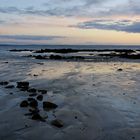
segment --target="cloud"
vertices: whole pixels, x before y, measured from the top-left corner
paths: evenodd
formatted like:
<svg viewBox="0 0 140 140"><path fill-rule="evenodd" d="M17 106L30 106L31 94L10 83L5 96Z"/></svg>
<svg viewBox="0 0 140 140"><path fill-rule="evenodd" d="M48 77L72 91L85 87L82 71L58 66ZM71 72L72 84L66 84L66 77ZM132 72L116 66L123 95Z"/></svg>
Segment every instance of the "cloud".
<svg viewBox="0 0 140 140"><path fill-rule="evenodd" d="M118 15L116 16L126 15L126 19L132 17L132 15L140 15L140 4L139 0L129 0L121 1L115 0L111 3L112 0L72 0L46 0L46 3L42 3L41 7L29 6L30 5L20 8L15 6L5 7L1 7L0 5L0 13L6 14L4 13L15 15L15 14L20 15L27 15L42 16L46 17L47 16L55 16L60 17L58 16L71 17L90 17L90 19L95 19L93 20L79 23L79 24L73 26L71 27L75 27L83 29L92 29L111 30L122 31L132 33L140 33L140 20L138 21L123 20L117 21L111 20L112 16ZM2 18L4 19L0 20L0 25L6 25L10 24L11 25L20 25L26 23L27 21L21 19L25 16L15 16L15 18L14 19L11 15L10 19L7 15L7 18ZM36 38L44 39L44 37L37 37L37 38L30 36L18 36L17 39L21 39L20 38L28 40L33 40L33 38L38 39ZM16 36L10 36L11 38L13 37L14 38ZM51 39L52 37L48 38L45 39ZM95 20L97 19L102 19L100 20ZM110 20L105 20L105 19L109 19Z"/></svg>
<svg viewBox="0 0 140 140"><path fill-rule="evenodd" d="M66 38L62 36L41 36L27 35L0 35L0 39L6 39L19 40L27 40L34 41L47 40L59 39L60 38Z"/></svg>
<svg viewBox="0 0 140 140"><path fill-rule="evenodd" d="M122 31L132 33L140 33L140 21L123 20L116 21L110 20L109 20L96 20L92 21L89 21L81 23L77 24L79 25L73 26L71 27L75 27L83 29L96 29L107 30L111 30Z"/></svg>
<svg viewBox="0 0 140 140"><path fill-rule="evenodd" d="M15 6L5 7L0 7L0 13L15 14L33 15L48 16L63 16L70 17L68 16L81 17L89 17L108 16L114 14L114 15L119 14L121 15L126 14L140 14L140 10L139 6L140 6L139 2L136 0L132 2L131 0L126 0L126 2L121 2L117 0L113 0L115 1L112 4L112 0L71 0L47 0L46 3L41 3L43 4L39 7L33 6L29 6L20 8Z"/></svg>

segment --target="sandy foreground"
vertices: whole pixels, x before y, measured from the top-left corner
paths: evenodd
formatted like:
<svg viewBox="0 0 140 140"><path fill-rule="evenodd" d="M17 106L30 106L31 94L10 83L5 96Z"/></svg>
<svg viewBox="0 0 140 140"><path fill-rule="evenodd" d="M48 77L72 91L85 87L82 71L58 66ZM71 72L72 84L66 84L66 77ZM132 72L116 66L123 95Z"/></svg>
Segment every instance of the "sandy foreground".
<svg viewBox="0 0 140 140"><path fill-rule="evenodd" d="M26 58L22 59L14 59L0 60L0 81L10 81L10 83L16 86L16 82L21 81L29 81L31 87L39 89L48 89L48 94L44 95L44 100L53 102L57 104L58 108L52 111L47 112L43 111L41 102L39 102L40 109L43 116L48 116L45 122L36 121L30 119L30 116L23 115L28 112L28 109L20 108L19 104L23 100L28 97L28 94L16 88L10 89L5 89L4 86L0 86L0 140L133 140L131 139L140 140L140 63L138 62L87 62L76 62L54 61L33 60ZM65 125L61 128L58 128L49 124L54 118L61 119ZM124 71L117 71L118 68L122 68ZM4 62L8 60L8 64Z"/></svg>

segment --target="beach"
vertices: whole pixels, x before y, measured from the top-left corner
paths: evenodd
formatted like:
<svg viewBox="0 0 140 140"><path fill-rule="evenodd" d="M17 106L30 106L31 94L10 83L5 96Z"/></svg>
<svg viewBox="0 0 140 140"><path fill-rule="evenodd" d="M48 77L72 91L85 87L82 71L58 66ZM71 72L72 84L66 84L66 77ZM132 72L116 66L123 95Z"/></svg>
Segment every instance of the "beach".
<svg viewBox="0 0 140 140"><path fill-rule="evenodd" d="M73 53L64 54L51 52L51 55L63 55L63 59L49 59L45 56L45 59L34 59L36 55L46 55L49 53L43 54L35 54L34 52L30 51L12 52L6 49L3 53L0 53L0 82L8 81L8 85L0 85L0 140L32 140L30 139L39 140L37 139L44 140L86 140L133 140L131 139L140 140L140 91L140 60L136 59L118 58L118 56L114 58L100 56L100 58L91 60L91 56L95 56L91 52ZM48 94L43 94L43 98L42 101L37 101L38 105L39 113L42 117L44 121L36 120L32 119L32 116L28 116L29 107L21 107L20 105L23 100L27 100L30 94L28 90L23 91L17 88L17 82L23 81L29 82L30 89L37 89L37 95L31 98L35 99L38 94L40 95L39 90L46 90ZM44 110L42 106L45 101L51 102L57 105L57 108L49 110ZM52 121L57 119L62 121L62 127L60 128L52 124ZM4 88L9 85L12 85L12 88ZM86 57L83 61L79 56Z"/></svg>

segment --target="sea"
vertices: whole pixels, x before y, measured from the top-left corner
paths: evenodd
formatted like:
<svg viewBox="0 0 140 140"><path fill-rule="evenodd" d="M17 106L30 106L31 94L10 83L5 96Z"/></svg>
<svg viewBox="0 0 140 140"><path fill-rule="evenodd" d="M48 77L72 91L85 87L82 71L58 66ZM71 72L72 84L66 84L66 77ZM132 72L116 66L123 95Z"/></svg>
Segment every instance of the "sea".
<svg viewBox="0 0 140 140"><path fill-rule="evenodd" d="M46 48L51 49L62 49L66 48L65 49L69 48L74 49L96 49L100 50L109 49L129 49L140 50L140 45L0 45L0 50L4 50L17 49L48 49Z"/></svg>

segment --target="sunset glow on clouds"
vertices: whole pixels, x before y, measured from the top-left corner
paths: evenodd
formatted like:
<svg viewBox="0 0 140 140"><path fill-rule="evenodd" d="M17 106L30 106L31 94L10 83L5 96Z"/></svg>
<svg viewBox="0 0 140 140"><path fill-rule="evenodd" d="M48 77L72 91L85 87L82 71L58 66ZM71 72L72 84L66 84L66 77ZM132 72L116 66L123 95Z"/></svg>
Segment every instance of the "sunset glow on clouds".
<svg viewBox="0 0 140 140"><path fill-rule="evenodd" d="M31 44L91 44L140 44L140 0L78 0L31 0L0 0L0 43L8 43Z"/></svg>

